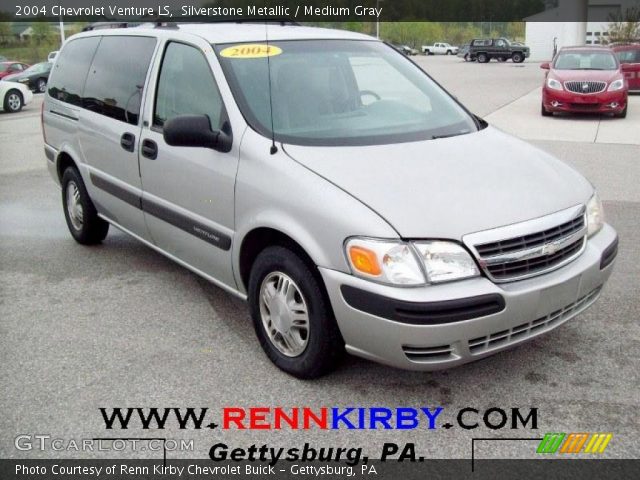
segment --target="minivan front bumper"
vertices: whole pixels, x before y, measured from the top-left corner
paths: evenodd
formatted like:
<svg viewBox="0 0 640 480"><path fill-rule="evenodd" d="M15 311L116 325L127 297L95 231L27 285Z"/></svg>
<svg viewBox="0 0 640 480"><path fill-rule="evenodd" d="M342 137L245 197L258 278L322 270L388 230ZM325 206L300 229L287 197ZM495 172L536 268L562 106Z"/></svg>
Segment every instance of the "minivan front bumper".
<svg viewBox="0 0 640 480"><path fill-rule="evenodd" d="M396 367L413 370L434 370L447 368L480 359L528 340L553 329L572 318L595 302L612 271L613 261L617 252L617 237L613 228L607 225L589 240L583 253L569 264L555 271L524 280L498 285L483 277L444 284L413 288L401 288L373 283L335 270L320 268L347 351L355 355Z"/></svg>

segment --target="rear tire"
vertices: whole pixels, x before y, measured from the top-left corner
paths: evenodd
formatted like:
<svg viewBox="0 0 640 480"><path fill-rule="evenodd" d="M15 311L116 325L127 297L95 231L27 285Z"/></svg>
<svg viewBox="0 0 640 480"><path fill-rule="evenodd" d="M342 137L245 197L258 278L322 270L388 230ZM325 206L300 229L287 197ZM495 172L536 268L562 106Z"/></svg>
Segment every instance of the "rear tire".
<svg viewBox="0 0 640 480"><path fill-rule="evenodd" d="M489 61L489 57L487 54L483 53L479 53L476 57L478 62L481 63L488 63Z"/></svg>
<svg viewBox="0 0 640 480"><path fill-rule="evenodd" d="M62 183L62 198L63 208L67 225L72 236L78 243L85 245L92 245L100 243L107 235L110 224L99 217L94 205L89 196L81 176L76 167L69 167L63 172Z"/></svg>
<svg viewBox="0 0 640 480"><path fill-rule="evenodd" d="M273 246L265 249L257 257L251 269L248 290L249 306L256 334L262 348L271 361L280 369L298 378L305 379L317 378L333 370L338 364L344 350L344 344L321 280L304 260L290 249L280 246Z"/></svg>
<svg viewBox="0 0 640 480"><path fill-rule="evenodd" d="M5 112L14 113L19 112L22 108L24 103L23 98L21 92L15 89L12 89L7 92L4 99L3 106Z"/></svg>

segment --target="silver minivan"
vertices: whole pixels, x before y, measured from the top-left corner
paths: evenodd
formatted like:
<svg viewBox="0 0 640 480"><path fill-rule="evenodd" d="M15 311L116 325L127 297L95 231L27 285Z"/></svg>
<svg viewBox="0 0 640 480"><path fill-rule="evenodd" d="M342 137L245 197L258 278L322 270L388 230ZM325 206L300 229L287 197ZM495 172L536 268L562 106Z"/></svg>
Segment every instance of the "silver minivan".
<svg viewBox="0 0 640 480"><path fill-rule="evenodd" d="M89 31L70 37L57 57L43 105L43 131L49 170L61 187L64 213L73 239L84 245L102 242L111 224L226 290L248 301L258 341L275 366L300 378L314 378L333 369L344 351L400 368L423 370L446 368L485 357L552 330L593 304L611 273L617 250L617 233L603 221L603 208L592 185L573 169L548 154L494 128L471 113L409 59L378 40L354 33L281 24L220 23L214 24L156 25Z"/></svg>

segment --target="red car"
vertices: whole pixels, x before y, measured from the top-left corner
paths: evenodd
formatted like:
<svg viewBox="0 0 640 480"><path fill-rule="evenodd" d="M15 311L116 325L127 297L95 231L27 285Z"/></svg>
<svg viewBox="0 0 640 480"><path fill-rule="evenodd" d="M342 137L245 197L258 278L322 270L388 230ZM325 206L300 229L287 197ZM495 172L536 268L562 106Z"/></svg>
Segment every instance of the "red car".
<svg viewBox="0 0 640 480"><path fill-rule="evenodd" d="M20 73L30 66L20 62L9 61L0 62L0 80L6 76L13 74Z"/></svg>
<svg viewBox="0 0 640 480"><path fill-rule="evenodd" d="M543 87L541 111L543 116L551 116L555 112L609 113L622 118L626 117L627 109L628 85L623 73L623 68L612 50L605 47L567 47L560 50L551 64L544 63L540 66L547 71Z"/></svg>
<svg viewBox="0 0 640 480"><path fill-rule="evenodd" d="M640 44L633 44L629 45L612 46L612 49L616 54L623 67L624 73L628 83L630 92L636 92L640 93Z"/></svg>

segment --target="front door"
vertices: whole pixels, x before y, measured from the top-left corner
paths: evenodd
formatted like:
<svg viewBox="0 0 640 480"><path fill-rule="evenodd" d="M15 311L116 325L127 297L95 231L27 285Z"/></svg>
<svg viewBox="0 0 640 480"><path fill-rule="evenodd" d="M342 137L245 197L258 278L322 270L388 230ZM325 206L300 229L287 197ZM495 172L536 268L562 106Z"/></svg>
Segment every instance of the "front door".
<svg viewBox="0 0 640 480"><path fill-rule="evenodd" d="M143 189L142 206L150 233L157 246L184 262L229 287L236 288L232 272L231 251L234 229L234 189L238 162L237 149L222 153L209 148L168 146L164 141L162 131L165 122L175 116L187 114L203 114L208 115L212 129L229 129L226 111L208 59L201 46L171 41L166 43L153 101L153 111L148 125L144 126L141 134L140 161ZM214 54L209 46L210 55Z"/></svg>

